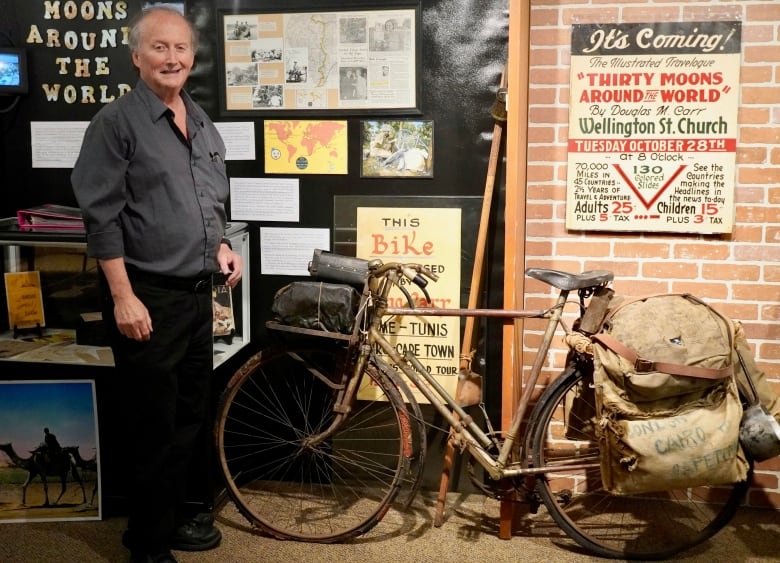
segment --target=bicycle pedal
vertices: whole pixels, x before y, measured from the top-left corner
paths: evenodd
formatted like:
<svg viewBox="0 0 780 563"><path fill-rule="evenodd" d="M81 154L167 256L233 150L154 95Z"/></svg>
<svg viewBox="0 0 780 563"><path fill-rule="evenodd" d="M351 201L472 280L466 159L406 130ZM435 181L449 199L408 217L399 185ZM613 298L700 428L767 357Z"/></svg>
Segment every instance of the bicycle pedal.
<svg viewBox="0 0 780 563"><path fill-rule="evenodd" d="M529 509L529 513L533 514L537 514L539 509L543 502L541 497L536 490L526 493L526 500L528 501Z"/></svg>
<svg viewBox="0 0 780 563"><path fill-rule="evenodd" d="M566 489L555 493L556 500L558 504L562 507L566 506L571 502L572 498L572 491Z"/></svg>

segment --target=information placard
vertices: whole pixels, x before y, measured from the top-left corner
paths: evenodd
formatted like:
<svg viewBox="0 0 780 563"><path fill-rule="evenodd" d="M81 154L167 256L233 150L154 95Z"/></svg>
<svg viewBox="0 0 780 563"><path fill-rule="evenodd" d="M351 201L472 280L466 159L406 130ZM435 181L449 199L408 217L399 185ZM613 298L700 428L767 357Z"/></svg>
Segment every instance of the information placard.
<svg viewBox="0 0 780 563"><path fill-rule="evenodd" d="M572 31L566 225L568 229L577 230L731 233L734 222L734 196L741 31L741 22L707 22L612 24L574 24Z"/></svg>
<svg viewBox="0 0 780 563"><path fill-rule="evenodd" d="M24 272L13 272L4 274L8 312L9 328L16 330L33 327L45 327L45 321L41 287L40 272L36 271L26 271Z"/></svg>
<svg viewBox="0 0 780 563"><path fill-rule="evenodd" d="M408 285L407 289L416 306L431 306L439 308L456 308L460 306L460 272L461 242L459 236L452 236L452 232L459 233L462 226L460 208L357 208L357 256L368 259L380 258L384 263L395 260L420 264L441 276L430 292L433 303L428 304L422 292L405 280ZM442 386L454 394L456 388L460 345L460 318L454 317L397 316L383 319L381 331L402 356L405 352L413 353ZM401 291L394 288L390 293L388 305L394 307L405 307L409 305ZM375 397L376 391L365 381L358 398ZM416 388L414 392L418 402L428 402Z"/></svg>

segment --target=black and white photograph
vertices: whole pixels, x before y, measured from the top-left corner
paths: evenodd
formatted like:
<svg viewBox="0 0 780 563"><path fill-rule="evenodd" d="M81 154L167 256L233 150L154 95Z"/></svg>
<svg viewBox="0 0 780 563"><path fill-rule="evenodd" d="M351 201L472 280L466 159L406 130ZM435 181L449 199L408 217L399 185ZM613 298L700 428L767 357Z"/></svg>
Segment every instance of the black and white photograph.
<svg viewBox="0 0 780 563"><path fill-rule="evenodd" d="M283 85L261 85L253 88L253 108L280 108L283 103Z"/></svg>

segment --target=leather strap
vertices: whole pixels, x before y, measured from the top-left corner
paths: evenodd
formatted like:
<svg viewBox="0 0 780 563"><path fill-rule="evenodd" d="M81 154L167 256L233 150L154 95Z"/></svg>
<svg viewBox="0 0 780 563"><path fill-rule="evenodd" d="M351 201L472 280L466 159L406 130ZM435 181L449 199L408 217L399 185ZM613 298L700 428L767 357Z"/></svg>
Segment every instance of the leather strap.
<svg viewBox="0 0 780 563"><path fill-rule="evenodd" d="M690 377L709 379L722 379L733 375L733 365L729 365L722 368L707 368L669 362L657 362L641 358L636 351L625 345L607 333L600 333L590 337L633 363L637 373L650 372L655 371Z"/></svg>

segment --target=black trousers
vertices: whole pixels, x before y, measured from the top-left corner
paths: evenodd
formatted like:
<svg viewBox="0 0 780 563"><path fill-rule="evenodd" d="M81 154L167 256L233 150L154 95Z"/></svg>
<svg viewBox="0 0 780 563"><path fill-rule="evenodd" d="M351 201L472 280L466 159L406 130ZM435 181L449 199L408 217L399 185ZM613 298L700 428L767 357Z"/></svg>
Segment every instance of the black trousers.
<svg viewBox="0 0 780 563"><path fill-rule="evenodd" d="M134 291L150 312L153 331L149 341L139 342L122 336L116 328L110 292L106 291L104 316L115 361L117 382L121 390L124 431L130 482L128 494L129 506L128 532L125 537L130 549L152 553L166 550L168 541L175 528L187 515L182 513L185 502L195 500L211 506L213 494L210 481L193 479L193 475L210 475L210 446L201 433L209 426L210 384L213 371L212 301L210 280L167 280L152 276L130 274Z"/></svg>

